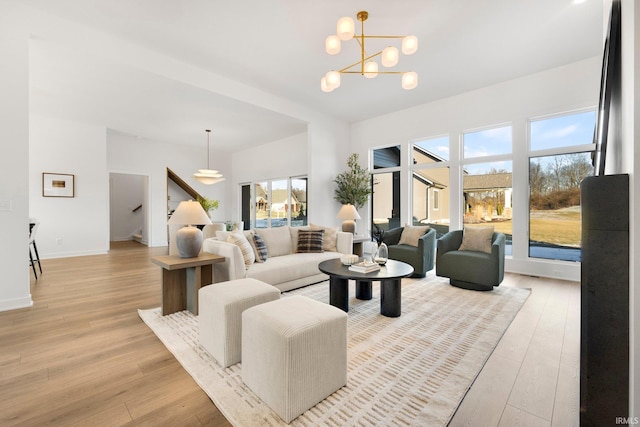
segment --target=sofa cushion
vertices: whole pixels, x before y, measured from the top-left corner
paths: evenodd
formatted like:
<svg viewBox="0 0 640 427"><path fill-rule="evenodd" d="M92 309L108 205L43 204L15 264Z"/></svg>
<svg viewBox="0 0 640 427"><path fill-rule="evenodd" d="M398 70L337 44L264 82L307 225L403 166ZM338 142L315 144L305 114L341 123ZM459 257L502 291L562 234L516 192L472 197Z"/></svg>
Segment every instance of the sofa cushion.
<svg viewBox="0 0 640 427"><path fill-rule="evenodd" d="M255 234L253 236L254 243L254 247L256 251L256 262L260 263L265 262L268 258L268 253L266 245L263 239L259 235Z"/></svg>
<svg viewBox="0 0 640 427"><path fill-rule="evenodd" d="M299 230L298 234L297 253L318 253L323 252L323 238L324 230Z"/></svg>
<svg viewBox="0 0 640 427"><path fill-rule="evenodd" d="M293 245L289 228L287 225L282 227L260 228L255 230L258 235L263 239L266 245L268 253L270 257L276 257L293 253Z"/></svg>
<svg viewBox="0 0 640 427"><path fill-rule="evenodd" d="M312 224L308 227L312 230L324 230L323 241L323 251L330 251L337 252L337 237L338 227L326 227Z"/></svg>
<svg viewBox="0 0 640 427"><path fill-rule="evenodd" d="M242 232L234 232L227 237L227 242L234 244L239 247L243 257L245 266L248 268L250 266L255 262L255 255L253 249L245 236Z"/></svg>
<svg viewBox="0 0 640 427"><path fill-rule="evenodd" d="M494 231L494 226L488 227L465 227L463 233L462 242L458 250L463 251L475 251L487 253L491 254L492 238Z"/></svg>
<svg viewBox="0 0 640 427"><path fill-rule="evenodd" d="M289 282L308 277L315 276L322 273L318 269L318 264L322 261L341 257L341 253L335 252L323 252L321 253L298 253L269 258L266 263L254 263L247 272L246 277L254 278L273 285L277 285L285 282Z"/></svg>
<svg viewBox="0 0 640 427"><path fill-rule="evenodd" d="M429 229L429 226L413 226L408 224L404 226L398 245L404 244L412 246L417 247L419 238L423 236Z"/></svg>

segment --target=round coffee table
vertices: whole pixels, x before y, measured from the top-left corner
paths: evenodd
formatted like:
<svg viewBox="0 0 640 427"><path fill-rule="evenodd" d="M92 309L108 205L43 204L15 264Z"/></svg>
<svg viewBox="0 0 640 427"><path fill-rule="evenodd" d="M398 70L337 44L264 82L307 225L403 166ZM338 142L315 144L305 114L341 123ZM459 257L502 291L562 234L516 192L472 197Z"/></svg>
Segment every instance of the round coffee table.
<svg viewBox="0 0 640 427"><path fill-rule="evenodd" d="M347 313L349 309L349 293L348 280L356 280L356 298L364 300L372 299L371 281L380 281L381 314L388 317L399 317L401 313L401 279L414 273L413 267L406 263L394 260L390 260L377 271L369 273L360 273L349 270L348 266L343 265L340 259L332 259L321 262L318 267L320 271L330 276L330 304L341 309Z"/></svg>

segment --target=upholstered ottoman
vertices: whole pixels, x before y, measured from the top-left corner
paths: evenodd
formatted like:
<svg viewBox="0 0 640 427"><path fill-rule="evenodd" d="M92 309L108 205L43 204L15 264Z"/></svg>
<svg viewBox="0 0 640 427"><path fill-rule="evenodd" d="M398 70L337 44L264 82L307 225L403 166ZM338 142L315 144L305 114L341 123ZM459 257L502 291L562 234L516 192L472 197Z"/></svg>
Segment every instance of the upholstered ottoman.
<svg viewBox="0 0 640 427"><path fill-rule="evenodd" d="M346 384L347 378L347 314L336 307L301 296L291 296L247 309L242 315L242 380L249 388L287 423L318 403Z"/></svg>
<svg viewBox="0 0 640 427"><path fill-rule="evenodd" d="M241 315L244 310L259 304L279 299L280 291L273 286L252 278L241 279L211 284L199 290L199 336L201 345L210 353L221 366L228 367L241 361Z"/></svg>

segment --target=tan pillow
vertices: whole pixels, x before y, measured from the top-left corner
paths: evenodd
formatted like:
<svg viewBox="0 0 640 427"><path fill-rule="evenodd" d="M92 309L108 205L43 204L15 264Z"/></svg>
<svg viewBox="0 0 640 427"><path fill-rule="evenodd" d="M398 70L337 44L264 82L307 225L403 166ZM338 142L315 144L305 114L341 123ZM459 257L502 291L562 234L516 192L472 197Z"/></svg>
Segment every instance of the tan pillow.
<svg viewBox="0 0 640 427"><path fill-rule="evenodd" d="M324 230L323 241L323 250L326 251L337 252L337 237L338 227L325 227L317 225L310 224L309 228L312 230Z"/></svg>
<svg viewBox="0 0 640 427"><path fill-rule="evenodd" d="M494 231L493 225L488 227L464 227L462 242L458 250L476 251L480 252L491 253L492 242L492 238Z"/></svg>
<svg viewBox="0 0 640 427"><path fill-rule="evenodd" d="M281 227L261 228L255 229L256 234L260 235L265 242L269 256L274 257L293 253L293 244L289 226L283 226Z"/></svg>
<svg viewBox="0 0 640 427"><path fill-rule="evenodd" d="M234 232L227 237L227 242L234 244L239 247L243 257L245 266L247 268L255 262L255 255L253 250L250 244L245 236L242 232Z"/></svg>
<svg viewBox="0 0 640 427"><path fill-rule="evenodd" d="M429 229L429 226L413 226L407 224L403 229L400 239L398 244L412 245L411 246L417 247L419 238L423 236Z"/></svg>

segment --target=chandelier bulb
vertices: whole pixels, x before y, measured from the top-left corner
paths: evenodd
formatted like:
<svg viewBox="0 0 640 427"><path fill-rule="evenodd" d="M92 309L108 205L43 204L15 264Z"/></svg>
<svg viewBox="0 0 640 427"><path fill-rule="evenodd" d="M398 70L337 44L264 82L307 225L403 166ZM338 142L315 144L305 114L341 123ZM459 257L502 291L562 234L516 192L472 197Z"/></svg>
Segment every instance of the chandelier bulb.
<svg viewBox="0 0 640 427"><path fill-rule="evenodd" d="M402 74L402 88L406 90L410 90L415 88L416 86L417 88L418 80L418 76L416 72L406 72Z"/></svg>
<svg viewBox="0 0 640 427"><path fill-rule="evenodd" d="M399 57L398 48L391 46L389 46L382 51L382 55L381 62L384 67L392 67L397 65Z"/></svg>
<svg viewBox="0 0 640 427"><path fill-rule="evenodd" d="M377 77L378 73L378 66L377 62L373 61L370 61L364 64L364 76L367 78L373 78Z"/></svg>
<svg viewBox="0 0 640 427"><path fill-rule="evenodd" d="M335 89L339 87L341 83L341 77L339 72L333 70L328 72L325 76L327 85L331 90Z"/></svg>
<svg viewBox="0 0 640 427"><path fill-rule="evenodd" d="M339 53L341 49L341 41L339 37L335 35L331 35L326 38L325 43L325 49L328 54L334 55Z"/></svg>
<svg viewBox="0 0 640 427"><path fill-rule="evenodd" d="M326 77L323 77L321 80L321 90L324 92L332 92L333 90L333 88L331 88L328 86Z"/></svg>
<svg viewBox="0 0 640 427"><path fill-rule="evenodd" d="M353 38L355 33L355 23L353 19L349 17L343 17L338 20L337 25L337 37L344 41L349 40Z"/></svg>
<svg viewBox="0 0 640 427"><path fill-rule="evenodd" d="M405 55L410 55L416 52L417 51L418 43L417 37L412 35L411 35L404 37L402 40L402 53Z"/></svg>

